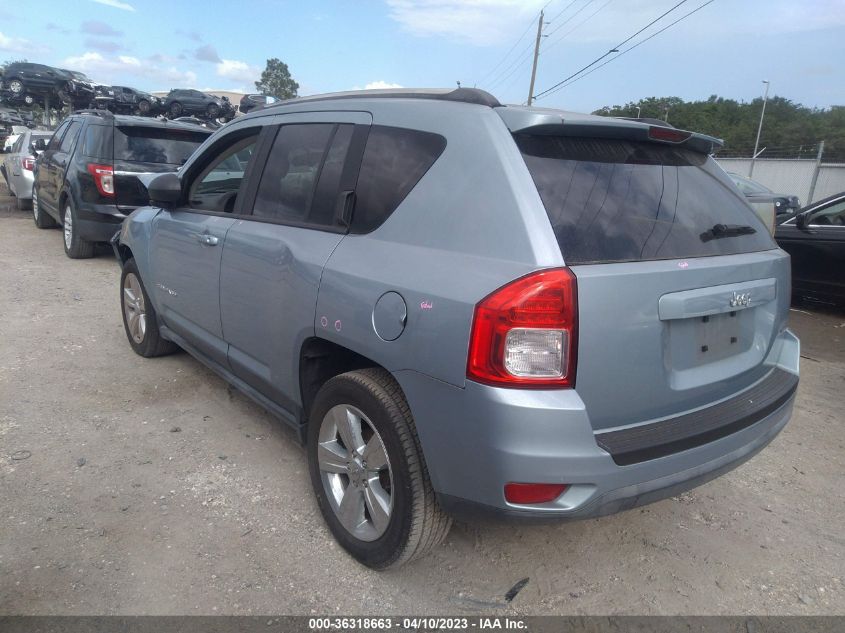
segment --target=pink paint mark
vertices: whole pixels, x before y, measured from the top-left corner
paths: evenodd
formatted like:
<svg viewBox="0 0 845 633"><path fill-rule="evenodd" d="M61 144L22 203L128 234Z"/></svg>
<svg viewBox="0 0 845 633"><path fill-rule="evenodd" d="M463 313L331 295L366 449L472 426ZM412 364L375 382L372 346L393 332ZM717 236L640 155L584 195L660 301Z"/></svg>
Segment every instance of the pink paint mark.
<svg viewBox="0 0 845 633"><path fill-rule="evenodd" d="M342 328L342 326L341 319L340 321L339 319L335 321L334 326L336 330L336 331L340 332Z"/></svg>
<svg viewBox="0 0 845 633"><path fill-rule="evenodd" d="M420 309L425 310L429 310L433 309L433 303L423 300L420 304Z"/></svg>
<svg viewBox="0 0 845 633"><path fill-rule="evenodd" d="M321 326L325 328L328 324L328 320L326 316L322 316L320 320L320 322Z"/></svg>
<svg viewBox="0 0 845 633"><path fill-rule="evenodd" d="M689 266L688 262L684 261L685 262L679 262L678 265L679 268L684 269L688 268Z"/></svg>

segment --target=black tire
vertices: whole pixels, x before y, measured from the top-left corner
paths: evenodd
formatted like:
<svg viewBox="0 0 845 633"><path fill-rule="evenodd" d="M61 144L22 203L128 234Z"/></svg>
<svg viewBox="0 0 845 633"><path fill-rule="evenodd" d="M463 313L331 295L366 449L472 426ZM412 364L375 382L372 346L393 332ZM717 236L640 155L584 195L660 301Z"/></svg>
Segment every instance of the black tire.
<svg viewBox="0 0 845 633"><path fill-rule="evenodd" d="M220 112L220 107L214 103L208 105L206 112L209 119L215 119L219 116Z"/></svg>
<svg viewBox="0 0 845 633"><path fill-rule="evenodd" d="M169 108L169 112L172 118L177 118L182 114L183 110L182 105L178 102L172 102Z"/></svg>
<svg viewBox="0 0 845 633"><path fill-rule="evenodd" d="M145 100L141 100L138 105L138 110L141 115L145 115L149 114L151 107L149 101Z"/></svg>
<svg viewBox="0 0 845 633"><path fill-rule="evenodd" d="M161 356L175 352L178 348L174 343L161 337L157 315L147 293L136 264L134 258L130 258L123 266L120 282L120 294L121 310L125 332L130 345L135 353L146 358ZM128 275L134 275L143 298L143 309L146 324L141 339L137 340L133 335L129 320L131 318L127 313L125 288Z"/></svg>
<svg viewBox="0 0 845 633"><path fill-rule="evenodd" d="M37 201L37 190L33 187L33 196L32 201L33 217L35 225L40 229L48 229L56 227L57 225L56 221L43 210Z"/></svg>
<svg viewBox="0 0 845 633"><path fill-rule="evenodd" d="M16 209L21 211L28 210L31 206L31 200L23 199L15 195Z"/></svg>
<svg viewBox="0 0 845 633"><path fill-rule="evenodd" d="M34 104L35 102L35 98L31 95L25 95L24 98L24 102L25 104L30 106Z"/></svg>
<svg viewBox="0 0 845 633"><path fill-rule="evenodd" d="M64 210L61 216L63 220L63 244L66 255L72 259L83 259L92 258L94 254L94 243L80 238L78 229L79 225L77 213L69 196L64 201Z"/></svg>
<svg viewBox="0 0 845 633"><path fill-rule="evenodd" d="M349 372L330 379L318 392L311 411L308 432L309 469L313 487L321 512L336 540L360 563L377 570L400 566L429 552L446 537L453 520L439 508L428 474L412 415L400 387L388 372L382 369L371 368ZM350 405L363 412L380 436L390 463L392 508L386 529L377 539L368 541L357 538L341 524L327 496L323 483L317 457L321 423L331 409L340 404Z"/></svg>
<svg viewBox="0 0 845 633"><path fill-rule="evenodd" d="M24 89L24 85L21 79L17 78L12 78L8 83L8 87L10 91L13 95L17 96L23 93Z"/></svg>

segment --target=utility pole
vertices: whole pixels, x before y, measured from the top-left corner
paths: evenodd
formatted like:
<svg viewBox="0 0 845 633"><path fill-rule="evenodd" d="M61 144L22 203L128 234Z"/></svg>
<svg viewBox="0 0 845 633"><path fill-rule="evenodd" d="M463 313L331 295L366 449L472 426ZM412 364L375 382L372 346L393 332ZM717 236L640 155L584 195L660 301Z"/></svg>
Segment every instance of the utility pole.
<svg viewBox="0 0 845 633"><path fill-rule="evenodd" d="M808 194L807 204L813 203L814 195L821 166L822 159L824 151L824 146L825 142L823 139L819 144L815 166Z"/></svg>
<svg viewBox="0 0 845 633"><path fill-rule="evenodd" d="M765 85L765 89L758 130L755 142L754 150L749 170L749 178L751 178L753 174L756 157L763 123L767 100L768 93L770 84L768 80L762 80Z"/></svg>
<svg viewBox="0 0 845 633"><path fill-rule="evenodd" d="M534 53L533 62L527 105L531 107L533 100L534 89L538 60L540 43L542 35L542 31L544 16L544 12L541 10L539 17L537 31Z"/></svg>

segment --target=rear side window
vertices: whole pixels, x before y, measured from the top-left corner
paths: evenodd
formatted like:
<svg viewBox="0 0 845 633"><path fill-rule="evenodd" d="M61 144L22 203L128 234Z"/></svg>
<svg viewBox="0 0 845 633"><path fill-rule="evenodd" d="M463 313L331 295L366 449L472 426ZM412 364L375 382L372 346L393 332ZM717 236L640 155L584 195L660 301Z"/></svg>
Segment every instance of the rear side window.
<svg viewBox="0 0 845 633"><path fill-rule="evenodd" d="M730 179L708 156L682 148L654 143L620 140L528 135L515 135L516 141L544 204L566 264L602 263L685 258L734 254L772 249L775 245L765 226L736 190ZM717 224L740 229L728 231L713 230Z"/></svg>
<svg viewBox="0 0 845 633"><path fill-rule="evenodd" d="M135 126L116 126L114 133L114 159L132 162L142 162L162 164L179 165L183 164L193 152L208 137L207 133L190 130Z"/></svg>
<svg viewBox="0 0 845 633"><path fill-rule="evenodd" d="M64 152L70 152L74 142L79 133L82 123L78 121L73 121L62 139L59 151Z"/></svg>
<svg viewBox="0 0 845 633"><path fill-rule="evenodd" d="M95 158L101 160L112 161L111 127L93 124L89 124L85 132L83 147L83 154L88 157Z"/></svg>
<svg viewBox="0 0 845 633"><path fill-rule="evenodd" d="M438 134L395 127L372 126L363 157L356 190L356 200L351 229L352 233L367 233L379 227L400 204L442 153L446 145L446 139Z"/></svg>
<svg viewBox="0 0 845 633"><path fill-rule="evenodd" d="M339 181L352 133L353 125L317 124L292 124L281 127L275 140L261 179L253 211L253 216L297 224L332 225L334 217L334 207Z"/></svg>

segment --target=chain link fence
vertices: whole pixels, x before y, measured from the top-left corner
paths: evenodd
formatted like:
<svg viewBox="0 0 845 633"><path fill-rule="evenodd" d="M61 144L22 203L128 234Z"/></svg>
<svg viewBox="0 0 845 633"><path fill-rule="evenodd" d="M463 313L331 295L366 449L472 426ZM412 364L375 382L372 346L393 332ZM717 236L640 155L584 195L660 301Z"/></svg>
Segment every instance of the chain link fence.
<svg viewBox="0 0 845 633"><path fill-rule="evenodd" d="M794 147L765 147L758 151L757 157L753 159L753 148L726 148L719 151L714 157L726 171L749 177L777 193L798 196L802 206L835 194L845 191L845 155L825 153L823 141L816 145L805 145Z"/></svg>

